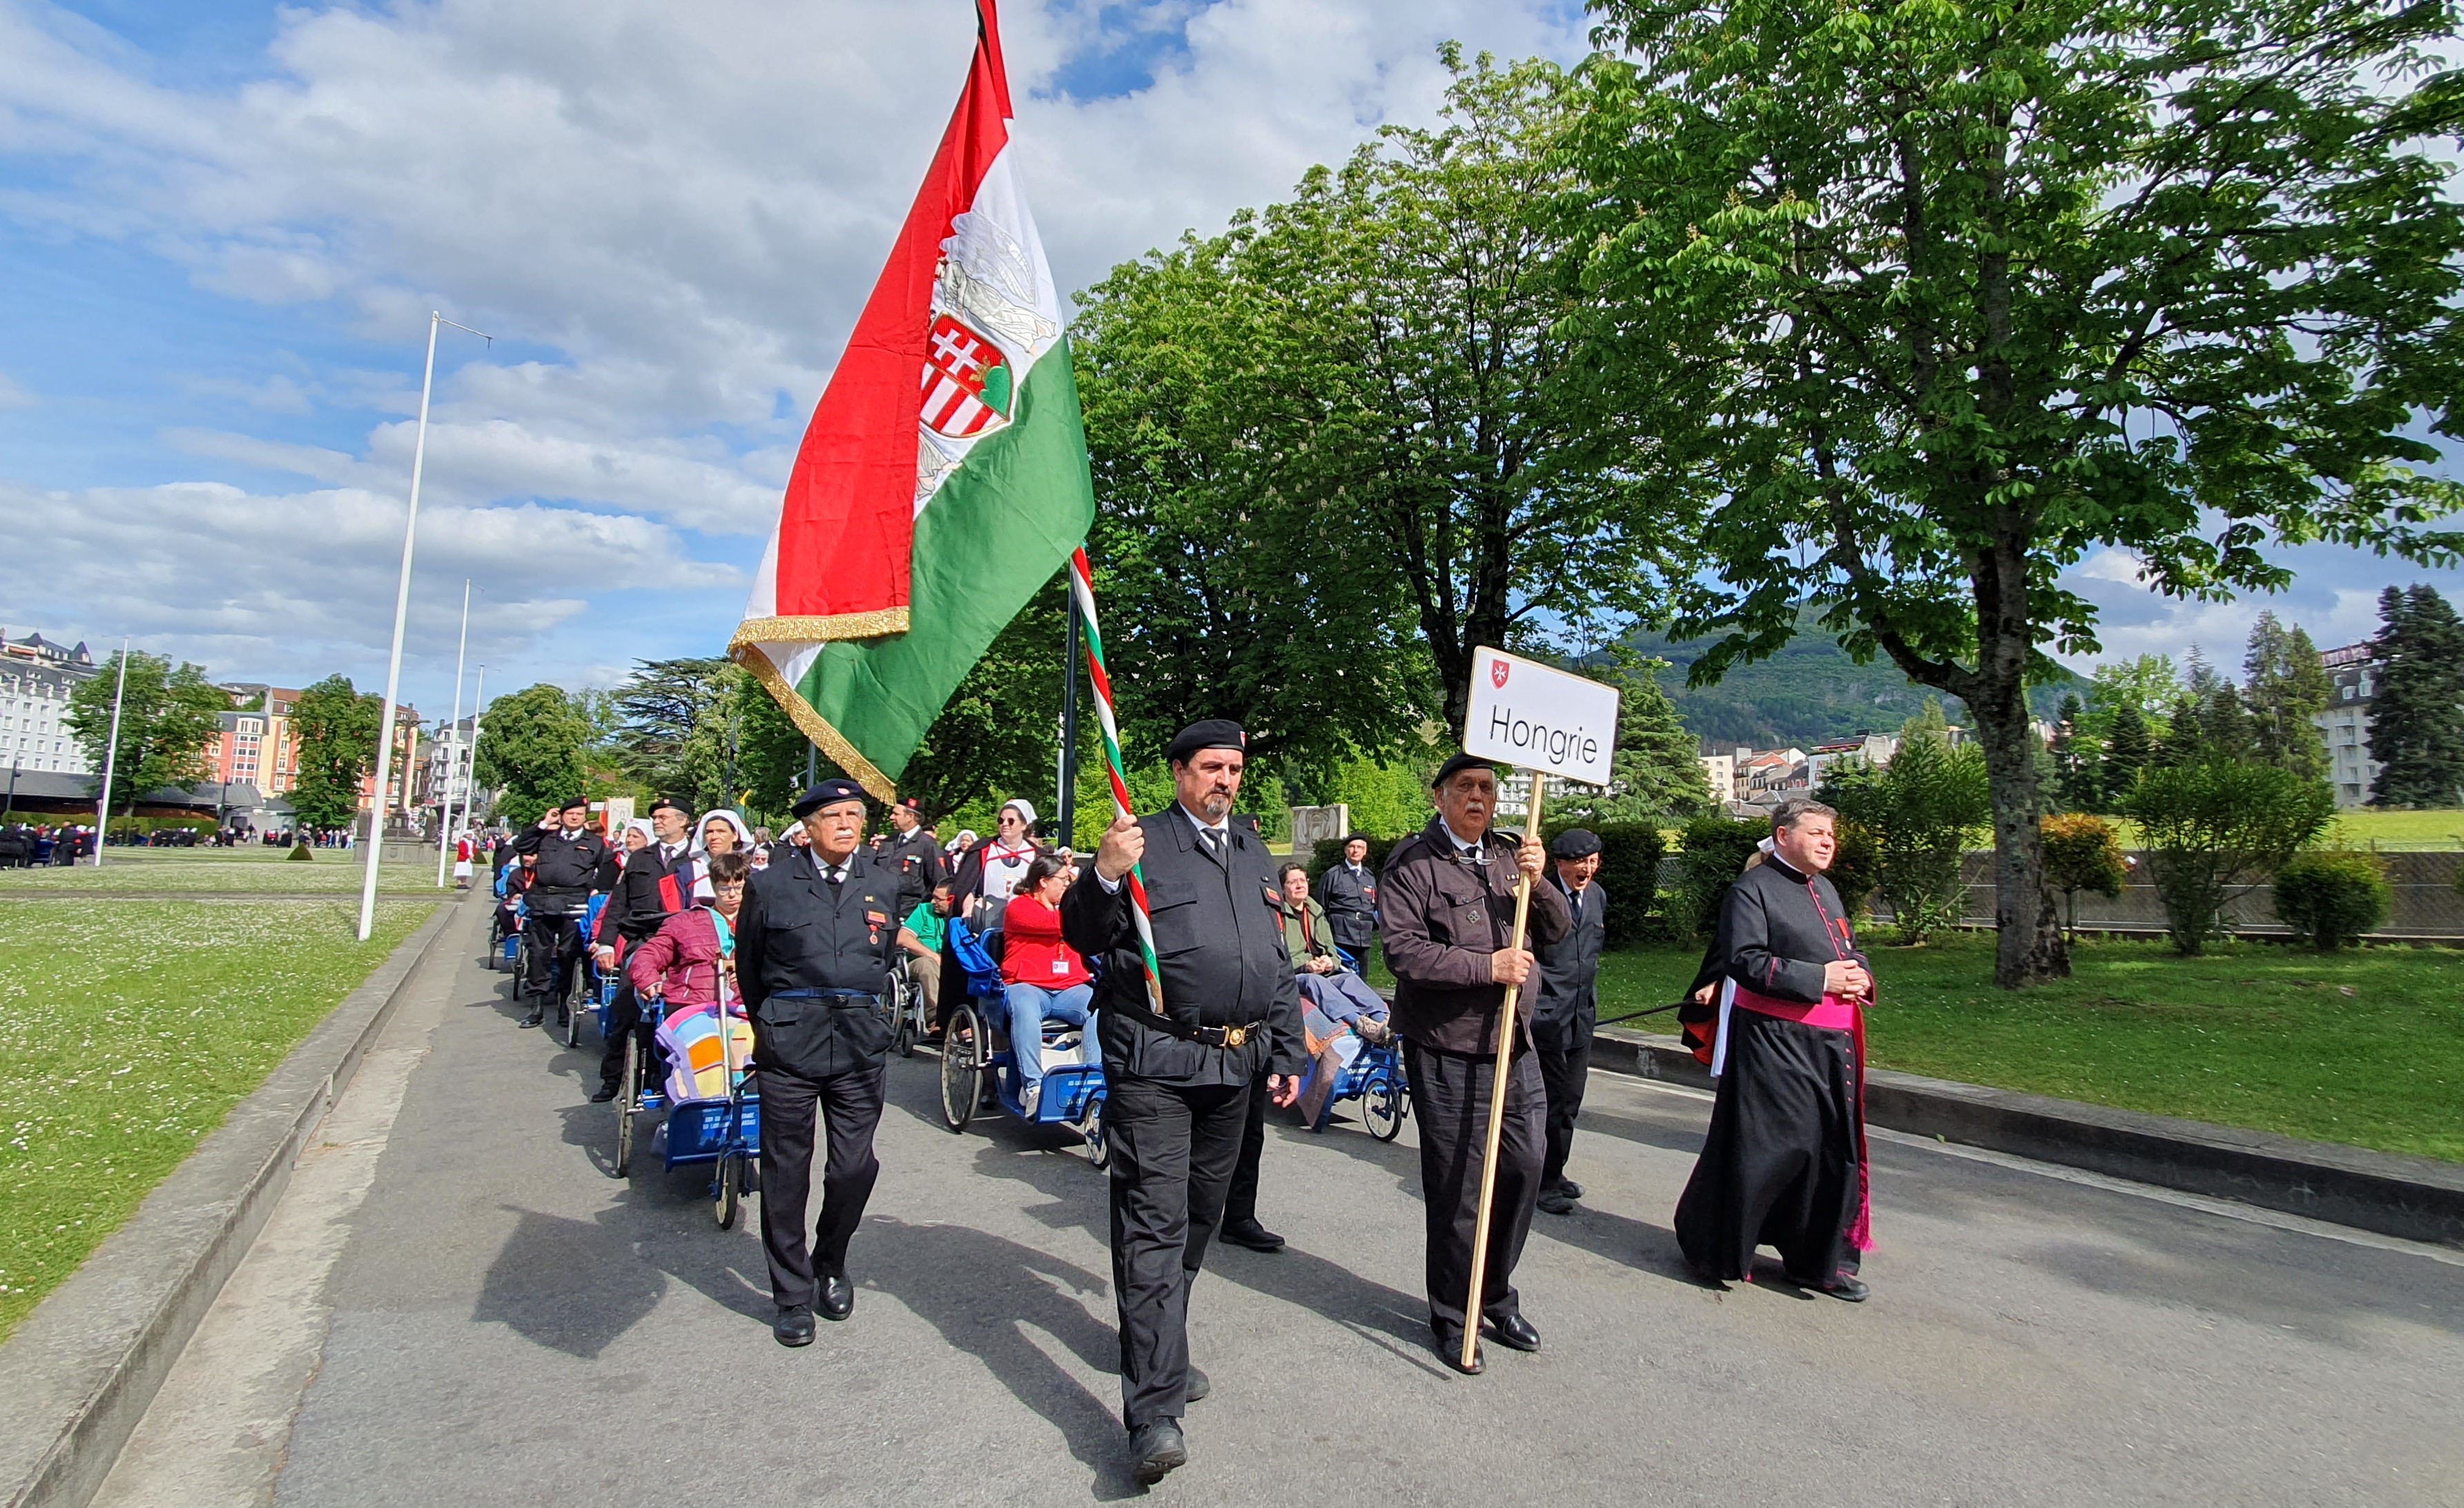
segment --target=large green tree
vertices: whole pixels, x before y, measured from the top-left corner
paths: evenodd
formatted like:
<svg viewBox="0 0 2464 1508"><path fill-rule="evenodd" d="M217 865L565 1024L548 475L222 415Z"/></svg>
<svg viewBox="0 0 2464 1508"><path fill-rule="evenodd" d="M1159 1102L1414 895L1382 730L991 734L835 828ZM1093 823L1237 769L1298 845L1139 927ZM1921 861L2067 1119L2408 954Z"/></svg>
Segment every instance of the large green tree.
<svg viewBox="0 0 2464 1508"><path fill-rule="evenodd" d="M2128 551L2152 591L2205 599L2287 583L2268 547L2321 540L2430 557L2458 543L2433 524L2457 502L2431 437L2455 434L2464 212L2450 193L2446 143L2464 121L2464 96L2438 58L2456 30L2451 5L2315 0L1602 0L1589 111L1574 148L1589 182L1578 205L1601 303L1590 368L1656 391L1678 365L1699 395L1697 429L1663 435L1727 484L1702 529L1714 572L1692 577L1679 629L1726 634L1697 674L1782 644L1808 598L1854 654L1880 654L1969 708L1991 772L1996 860L1997 983L2013 987L2068 972L2067 951L2042 875L2037 754L2025 694L2049 654L2093 651L2098 613L2061 576L2094 549Z"/></svg>
<svg viewBox="0 0 2464 1508"><path fill-rule="evenodd" d="M1550 827L1579 821L1594 826L1628 823L1683 823L1713 812L1714 807L1697 739L1685 729L1656 676L1666 662L1619 649L1609 663L1586 670L1592 677L1619 687L1620 695L1617 746L1612 765L1612 787L1605 791L1577 793L1556 809L1543 810Z"/></svg>
<svg viewBox="0 0 2464 1508"><path fill-rule="evenodd" d="M552 805L584 793L584 751L593 735L592 723L563 689L544 682L492 701L484 711L481 735L473 752L475 777L483 785L502 791L495 809L517 828L537 821Z"/></svg>
<svg viewBox="0 0 2464 1508"><path fill-rule="evenodd" d="M2381 597L2382 628L2375 640L2378 667L2368 732L2370 758L2381 766L2371 792L2372 805L2404 808L2446 808L2464 805L2464 622L2433 587L2418 584L2407 590L2387 586Z"/></svg>
<svg viewBox="0 0 2464 1508"><path fill-rule="evenodd" d="M175 667L165 657L138 653L113 655L97 675L75 685L65 721L98 780L108 763L114 774L106 799L109 810L129 811L140 797L164 787L186 786L212 774L207 752L220 731L220 715L231 707L229 696L209 682L200 667L184 662ZM110 758L115 696L121 702L116 758ZM124 693L120 680L123 657L126 675Z"/></svg>
<svg viewBox="0 0 2464 1508"><path fill-rule="evenodd" d="M696 812L736 804L740 788L737 756L744 704L740 685L749 678L741 669L722 656L637 662L635 670L608 695L615 724L612 743L621 751L626 771L649 793L677 799Z"/></svg>
<svg viewBox="0 0 2464 1508"><path fill-rule="evenodd" d="M341 829L353 823L359 813L362 783L375 766L383 712L383 698L356 690L350 678L337 673L302 691L294 708L290 721L297 742L298 773L288 798L301 825L318 829Z"/></svg>
<svg viewBox="0 0 2464 1508"><path fill-rule="evenodd" d="M2334 688L2315 645L2300 626L2286 627L2272 610L2264 610L2255 618L2245 646L2243 699L2250 714L2257 758L2304 779L2325 781L2330 765L2322 730L2314 720L2328 709Z"/></svg>

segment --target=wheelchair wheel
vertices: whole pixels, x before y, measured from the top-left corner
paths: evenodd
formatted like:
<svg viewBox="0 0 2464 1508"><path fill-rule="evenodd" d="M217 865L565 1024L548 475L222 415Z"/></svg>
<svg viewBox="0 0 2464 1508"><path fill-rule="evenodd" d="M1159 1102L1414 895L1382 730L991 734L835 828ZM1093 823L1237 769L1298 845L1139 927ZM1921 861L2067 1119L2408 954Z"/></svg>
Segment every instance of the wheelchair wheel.
<svg viewBox="0 0 2464 1508"><path fill-rule="evenodd" d="M732 1230L738 1216L741 1174L744 1160L740 1155L730 1153L721 1156L718 1163L714 1213L718 1230Z"/></svg>
<svg viewBox="0 0 2464 1508"><path fill-rule="evenodd" d="M885 986L887 998L892 1003L892 1044L901 1057L913 1057L916 1037L913 1009L915 991L899 971L893 970L887 977Z"/></svg>
<svg viewBox="0 0 2464 1508"><path fill-rule="evenodd" d="M1107 1169L1110 1162L1109 1137L1104 1116L1107 1100L1099 1094L1090 1101L1082 1129L1087 1141L1088 1155L1090 1165L1099 1170Z"/></svg>
<svg viewBox="0 0 2464 1508"><path fill-rule="evenodd" d="M564 1045L569 1048L578 1047L581 1039L583 1016L586 1002L580 990L570 991L564 1003L566 1019L564 1033Z"/></svg>
<svg viewBox="0 0 2464 1508"><path fill-rule="evenodd" d="M629 1032L626 1038L616 1108L619 1119L616 1148L611 1175L623 1179L628 1173L634 1140L634 1119L637 1113L640 1067L638 1038Z"/></svg>
<svg viewBox="0 0 2464 1508"><path fill-rule="evenodd" d="M942 1108L945 1123L954 1133L963 1131L973 1117L979 1101L982 1075L979 1060L984 1045L982 1022L972 1005L960 1005L947 1020L942 1053L940 1080Z"/></svg>
<svg viewBox="0 0 2464 1508"><path fill-rule="evenodd" d="M1377 1141L1391 1142L1397 1139L1408 1110L1408 1103L1398 1083L1392 1076L1380 1076L1368 1086L1361 1098L1364 1126Z"/></svg>

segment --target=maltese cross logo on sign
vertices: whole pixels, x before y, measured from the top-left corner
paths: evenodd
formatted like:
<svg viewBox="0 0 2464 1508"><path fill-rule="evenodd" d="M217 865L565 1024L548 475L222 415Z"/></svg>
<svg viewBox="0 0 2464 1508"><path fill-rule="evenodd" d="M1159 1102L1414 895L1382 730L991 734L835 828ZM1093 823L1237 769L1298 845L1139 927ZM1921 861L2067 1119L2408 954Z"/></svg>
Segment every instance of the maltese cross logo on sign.
<svg viewBox="0 0 2464 1508"><path fill-rule="evenodd" d="M1491 677L1493 685L1502 690L1507 683L1509 672L1509 662L1503 658L1496 658L1491 662Z"/></svg>

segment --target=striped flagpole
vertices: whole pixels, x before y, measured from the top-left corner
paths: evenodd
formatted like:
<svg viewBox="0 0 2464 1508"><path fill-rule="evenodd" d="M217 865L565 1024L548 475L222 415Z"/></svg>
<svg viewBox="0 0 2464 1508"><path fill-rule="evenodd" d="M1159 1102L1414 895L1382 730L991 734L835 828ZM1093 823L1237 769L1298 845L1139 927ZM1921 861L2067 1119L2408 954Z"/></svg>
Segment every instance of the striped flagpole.
<svg viewBox="0 0 2464 1508"><path fill-rule="evenodd" d="M1109 677L1091 587L1090 567L1083 546L1073 551L1069 565L1071 588L1080 610L1086 637L1085 651L1103 743L1106 766L1118 816L1133 817L1122 760L1112 689ZM1164 1011L1147 893L1143 881L1142 867L1133 866L1127 877L1145 970L1151 1008L1158 1015Z"/></svg>

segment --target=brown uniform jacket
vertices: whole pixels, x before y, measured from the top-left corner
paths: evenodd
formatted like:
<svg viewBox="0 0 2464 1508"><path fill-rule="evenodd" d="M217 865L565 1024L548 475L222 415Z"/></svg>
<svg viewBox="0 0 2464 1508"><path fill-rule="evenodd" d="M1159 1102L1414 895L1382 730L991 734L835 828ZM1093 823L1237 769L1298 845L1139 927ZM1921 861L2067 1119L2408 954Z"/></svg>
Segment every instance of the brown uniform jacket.
<svg viewBox="0 0 2464 1508"><path fill-rule="evenodd" d="M1379 931L1387 965L1397 980L1392 1023L1409 1040L1445 1052L1485 1055L1496 1052L1496 1024L1506 989L1490 977L1490 956L1510 944L1514 911L1516 839L1493 830L1483 839L1485 865L1460 858L1440 819L1433 817L1423 832L1397 844L1388 857L1379 881ZM1541 882L1533 886L1526 943L1557 942L1569 929L1571 918L1562 891ZM1529 1023L1540 982L1536 970L1518 996L1516 1031L1520 1048L1531 1046Z"/></svg>

